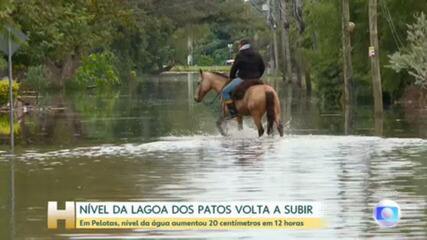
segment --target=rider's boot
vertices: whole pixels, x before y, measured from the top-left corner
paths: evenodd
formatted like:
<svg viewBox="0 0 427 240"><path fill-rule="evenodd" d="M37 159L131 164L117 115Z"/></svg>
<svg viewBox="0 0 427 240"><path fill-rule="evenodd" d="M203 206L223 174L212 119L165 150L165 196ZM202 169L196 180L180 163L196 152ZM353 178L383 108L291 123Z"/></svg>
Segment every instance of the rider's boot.
<svg viewBox="0 0 427 240"><path fill-rule="evenodd" d="M229 113L227 117L224 119L227 120L232 119L238 116L238 112L235 105L233 101L228 101L230 102L226 102L226 105L228 109L228 113Z"/></svg>

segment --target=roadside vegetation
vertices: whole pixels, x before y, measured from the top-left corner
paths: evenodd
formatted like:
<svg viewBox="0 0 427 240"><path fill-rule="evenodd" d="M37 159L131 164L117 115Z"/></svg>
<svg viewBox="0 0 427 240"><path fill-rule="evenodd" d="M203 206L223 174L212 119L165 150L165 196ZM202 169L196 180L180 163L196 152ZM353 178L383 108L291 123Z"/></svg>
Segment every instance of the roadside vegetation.
<svg viewBox="0 0 427 240"><path fill-rule="evenodd" d="M14 57L14 70L20 82L32 89L37 90L48 88L78 88L108 86L113 86L134 78L142 73L160 73L168 66L187 65L188 48L192 48L194 65L222 65L230 56L228 45L245 36L251 36L268 30L259 15L254 12L250 5L234 1L207 1L150 0L144 1L120 0L90 1L82 0L71 1L59 0L40 1L36 0L15 0L13 1L1 1L0 10L0 22L2 26L12 26L22 31L29 36L29 40ZM1 59L0 67L4 76L7 72L5 59Z"/></svg>
<svg viewBox="0 0 427 240"><path fill-rule="evenodd" d="M341 2L337 0L306 0L273 0L268 11L265 7L267 1L259 0L244 1L210 0L111 0L95 1L77 0L73 1L61 0L0 0L0 23L2 27L9 26L19 29L30 38L14 56L14 74L24 89L38 91L46 89L60 89L111 88L124 82L138 78L144 73L157 74L168 70L180 72L187 71L193 72L201 68L205 70L228 71L225 61L237 52L235 41L245 37L255 40L257 49L261 52L269 66L274 65L273 32L278 37L277 75L286 75L284 49L286 43L282 38L286 25L289 36L289 60L292 64L292 76L298 85L308 88L330 106L339 107L343 94L343 81L341 37ZM386 102L391 103L399 99L407 86L425 87L426 77L426 16L421 12L427 12L427 3L417 0L379 0L379 29L381 70L383 82L382 88ZM369 39L368 9L366 0L351 1L350 18L355 27L351 37L352 46L354 97L364 102L372 97L370 66L368 55ZM0 75L7 76L5 57L0 59ZM284 11L288 11L288 19L281 20Z"/></svg>

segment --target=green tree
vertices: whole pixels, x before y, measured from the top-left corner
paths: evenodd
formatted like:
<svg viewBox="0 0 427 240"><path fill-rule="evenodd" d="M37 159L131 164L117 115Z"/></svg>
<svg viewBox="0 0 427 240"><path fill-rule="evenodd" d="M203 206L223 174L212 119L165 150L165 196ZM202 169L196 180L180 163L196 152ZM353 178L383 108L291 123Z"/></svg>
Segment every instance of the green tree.
<svg viewBox="0 0 427 240"><path fill-rule="evenodd" d="M305 38L304 45L306 57L310 62L312 79L314 79L313 86L322 100L323 106L335 109L339 107L338 103L342 95L342 86L343 82L341 77L341 68L342 64L341 51L341 30L340 5L339 1L335 0L327 0L322 2L318 1L307 4L305 10L307 27L305 33ZM296 38L294 33L292 36Z"/></svg>
<svg viewBox="0 0 427 240"><path fill-rule="evenodd" d="M304 15L307 27L304 36L304 42L303 46L310 69L314 88L321 97L332 94L334 96L343 89L340 38L340 2L337 0L305 1L304 8ZM406 24L412 20L414 13L421 11L427 11L427 6L424 2L416 0L408 0L403 2L399 0L379 0L379 36L381 70L383 82L383 90L385 98L398 98L408 83L406 74L398 73L386 67L389 63L388 55L395 53L402 45L406 45L406 40L402 38L406 31ZM359 100L370 99L372 94L370 73L370 64L367 53L369 46L369 33L368 8L366 0L352 0L351 5L350 21L354 22L356 26L351 36L352 48L354 94ZM295 33L291 37L292 42L296 42ZM340 100L340 97L336 98L326 98Z"/></svg>
<svg viewBox="0 0 427 240"><path fill-rule="evenodd" d="M390 56L390 67L397 72L404 70L408 72L412 76L415 78L415 84L421 87L427 87L427 20L425 15L426 14L422 13L416 17L416 21L413 25L408 25L407 38L408 45L407 48L397 52Z"/></svg>
<svg viewBox="0 0 427 240"><path fill-rule="evenodd" d="M227 44L234 42L242 38L254 38L256 34L259 38L269 34L262 34L268 30L265 22L265 18L254 10L250 4L246 4L242 1L232 1L218 0L214 1L208 0L188 0L184 1L172 0L158 0L154 1L144 1L144 9L148 12L152 12L152 15L158 17L165 17L171 20L175 30L174 41L180 42L173 45L178 52L183 49L187 49L187 37L192 36L194 43L195 55L205 55L213 57L212 54L219 49L227 50ZM180 51L176 61L182 61L183 55Z"/></svg>
<svg viewBox="0 0 427 240"><path fill-rule="evenodd" d="M80 64L81 57L87 55L93 48L102 48L108 46L114 33L115 26L115 22L119 22L128 15L121 5L119 1L110 0L102 1L94 1L78 0L74 1L62 0L63 1L51 0L42 1L34 0L15 0L15 11L11 14L16 23L20 25L23 31L29 35L30 39L28 45L18 57L18 61L27 65L33 64L37 65L42 64L46 64L49 74L49 78L54 80L58 86L64 86L65 80L71 79L75 71Z"/></svg>
<svg viewBox="0 0 427 240"><path fill-rule="evenodd" d="M94 53L84 58L83 57L81 68L80 66L76 73L75 78L79 86L84 88L92 86L101 87L112 86L117 85L120 83L117 69L115 68L117 60L113 53L108 51L100 53Z"/></svg>

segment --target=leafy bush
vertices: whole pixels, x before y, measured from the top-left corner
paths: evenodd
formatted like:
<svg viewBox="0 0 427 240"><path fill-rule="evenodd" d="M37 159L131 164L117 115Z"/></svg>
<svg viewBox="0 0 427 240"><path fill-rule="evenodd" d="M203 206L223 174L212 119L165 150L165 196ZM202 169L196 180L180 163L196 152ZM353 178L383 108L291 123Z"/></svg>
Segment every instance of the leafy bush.
<svg viewBox="0 0 427 240"><path fill-rule="evenodd" d="M224 65L227 59L228 60L230 58L229 52L228 48L221 48L223 49L218 49L213 52L213 58L216 65ZM234 57L232 56L231 56L232 59Z"/></svg>
<svg viewBox="0 0 427 240"><path fill-rule="evenodd" d="M4 58L0 57L0 70L6 70L7 66L7 62Z"/></svg>
<svg viewBox="0 0 427 240"><path fill-rule="evenodd" d="M331 110L336 110L340 108L340 99L342 95L342 81L340 77L341 73L340 70L333 65L328 65L317 77L317 87L319 98L321 99L320 104L321 102L321 108L328 111Z"/></svg>
<svg viewBox="0 0 427 240"><path fill-rule="evenodd" d="M9 135L10 133L10 123L8 115L1 115L0 118L0 135ZM20 134L21 130L21 128L20 124L16 121L14 123L14 134L16 135Z"/></svg>
<svg viewBox="0 0 427 240"><path fill-rule="evenodd" d="M117 61L116 57L112 52L106 51L106 52L90 54L88 57L83 58L81 67L77 71L75 78L77 84L81 87L89 87L91 86L102 87L118 85L120 83L117 70L115 66Z"/></svg>
<svg viewBox="0 0 427 240"><path fill-rule="evenodd" d="M32 66L28 68L27 76L25 80L24 79L23 84L33 90L39 91L48 88L49 84L49 83L45 76L45 72L43 64L38 66Z"/></svg>
<svg viewBox="0 0 427 240"><path fill-rule="evenodd" d="M0 80L0 105L4 105L8 103L9 101L9 81L7 78L5 79ZM16 98L20 85L16 81L14 81L12 87L13 93Z"/></svg>
<svg viewBox="0 0 427 240"><path fill-rule="evenodd" d="M408 30L407 35L408 45L406 49L397 52L390 56L390 67L397 72L404 70L408 71L409 74L415 78L415 84L422 87L427 87L427 23L427 19L424 13L421 13L417 18L416 22L412 25L408 25Z"/></svg>
<svg viewBox="0 0 427 240"><path fill-rule="evenodd" d="M204 66L210 66L214 65L214 58L213 60L210 56L204 55L200 55L196 60L197 65Z"/></svg>

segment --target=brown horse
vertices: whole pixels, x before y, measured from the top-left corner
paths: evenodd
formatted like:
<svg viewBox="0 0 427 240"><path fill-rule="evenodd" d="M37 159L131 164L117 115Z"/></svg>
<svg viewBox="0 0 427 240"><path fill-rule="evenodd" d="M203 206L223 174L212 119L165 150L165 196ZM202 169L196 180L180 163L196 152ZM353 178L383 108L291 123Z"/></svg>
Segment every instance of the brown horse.
<svg viewBox="0 0 427 240"><path fill-rule="evenodd" d="M235 104L240 116L236 118L239 125L239 129L242 129L242 116L251 116L258 130L258 133L260 137L264 134L264 129L262 125L262 119L265 113L267 113L267 134L270 135L273 131L273 126L275 123L281 137L283 134L283 126L280 119L281 111L280 102L276 92L271 86L265 84L261 85L254 85L249 88L244 95L243 99L235 101ZM212 90L219 94L221 94L223 88L229 81L229 77L223 74L214 72L204 72L200 70L201 80L198 84L194 98L196 102L201 102L207 93ZM222 113L217 122L217 127L222 135L226 135L221 126L224 120L227 110L226 106L222 102Z"/></svg>

